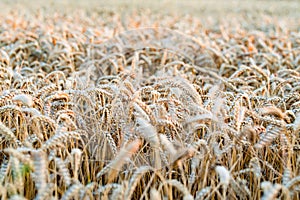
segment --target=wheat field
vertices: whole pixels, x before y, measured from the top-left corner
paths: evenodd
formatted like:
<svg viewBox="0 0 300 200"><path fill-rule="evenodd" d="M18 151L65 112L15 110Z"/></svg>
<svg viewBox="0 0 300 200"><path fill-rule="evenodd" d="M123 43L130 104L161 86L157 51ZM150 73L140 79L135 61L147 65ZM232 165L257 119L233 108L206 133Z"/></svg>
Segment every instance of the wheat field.
<svg viewBox="0 0 300 200"><path fill-rule="evenodd" d="M206 2L202 0L180 1L108 1L41 1L17 0L0 2L0 98L0 199L121 199L148 199L152 200L179 199L187 200L214 199L299 199L300 189L300 26L299 1L252 0L246 2L231 0L226 3L216 0Z"/></svg>

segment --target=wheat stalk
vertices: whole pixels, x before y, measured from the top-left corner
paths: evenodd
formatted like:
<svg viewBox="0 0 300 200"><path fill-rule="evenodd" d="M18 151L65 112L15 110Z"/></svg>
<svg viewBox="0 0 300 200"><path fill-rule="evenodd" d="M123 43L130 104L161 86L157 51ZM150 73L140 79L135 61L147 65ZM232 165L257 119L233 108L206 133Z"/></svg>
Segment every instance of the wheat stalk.
<svg viewBox="0 0 300 200"><path fill-rule="evenodd" d="M128 144L126 147L122 148L114 160L100 171L97 175L97 178L100 178L103 174L108 173L108 182L110 182L115 179L121 169L123 165L126 161L128 159L135 153L138 151L140 146L141 142L140 140L135 140Z"/></svg>

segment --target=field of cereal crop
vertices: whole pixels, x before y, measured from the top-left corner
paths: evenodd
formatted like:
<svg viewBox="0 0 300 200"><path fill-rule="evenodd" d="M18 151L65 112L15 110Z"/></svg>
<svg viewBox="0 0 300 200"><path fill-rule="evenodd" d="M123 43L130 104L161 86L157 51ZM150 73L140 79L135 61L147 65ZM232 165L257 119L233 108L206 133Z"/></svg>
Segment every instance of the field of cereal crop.
<svg viewBox="0 0 300 200"><path fill-rule="evenodd" d="M26 0L2 0L0 8L0 199L144 199L148 200L171 199L300 199L300 1L284 1L264 0L240 1L236 0L222 1L214 0L207 2L203 0L177 1L166 0L160 1L114 0L108 1L52 0L48 1Z"/></svg>

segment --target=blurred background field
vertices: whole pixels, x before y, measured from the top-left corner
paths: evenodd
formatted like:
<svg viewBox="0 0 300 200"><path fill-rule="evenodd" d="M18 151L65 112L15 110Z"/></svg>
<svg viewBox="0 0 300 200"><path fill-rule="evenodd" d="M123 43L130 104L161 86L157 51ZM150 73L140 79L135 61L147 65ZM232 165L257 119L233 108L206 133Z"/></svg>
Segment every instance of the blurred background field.
<svg viewBox="0 0 300 200"><path fill-rule="evenodd" d="M173 14L187 14L195 16L204 17L210 16L214 18L222 18L225 20L230 20L230 18L225 18L223 17L234 15L240 15L255 18L260 16L261 14L294 19L299 18L300 14L300 1L296 0L250 0L246 1L236 0L229 0L225 1L219 0L212 0L208 1L202 0L182 0L184 1L176 0L161 0L163 1L156 0L152 1L126 0L121 1L117 0L103 1L105 0L60 0L39 1L37 0L2 0L0 4L2 8L1 13L15 8L26 8L33 9L42 8L51 11L65 12L70 10L83 9L88 11L99 10L97 11L110 10L114 10L122 12L130 12L134 10L145 9L164 14L164 13Z"/></svg>
<svg viewBox="0 0 300 200"><path fill-rule="evenodd" d="M192 18L200 22L204 27L211 28L229 27L234 27L237 25L248 30L258 29L259 30L267 28L265 27L276 25L280 27L289 29L291 31L300 31L300 1L296 0L251 0L247 1L233 0L222 1L218 0L204 1L206 0L197 0L181 1L177 0L173 1L169 0L157 1L159 0L151 1L125 0L121 1L115 0L106 1L100 0L89 0L85 1L77 0L51 0L47 1L27 0L4 0L0 2L1 9L0 14L5 18L9 12L17 12L18 17L23 14L28 17L38 13L44 16L50 17L54 14L67 16L72 19L81 16L85 18L93 15L94 22L110 19L113 15L121 20L125 30L135 28L130 21L135 20L135 15L144 16L144 20L137 25L140 27L161 26L159 18L172 18L176 21L177 20ZM98 23L88 24L96 28ZM158 21L154 24L144 22L153 22L153 20ZM118 33L124 30L117 30ZM173 30L177 27L171 27ZM149 20L146 18L154 18Z"/></svg>

